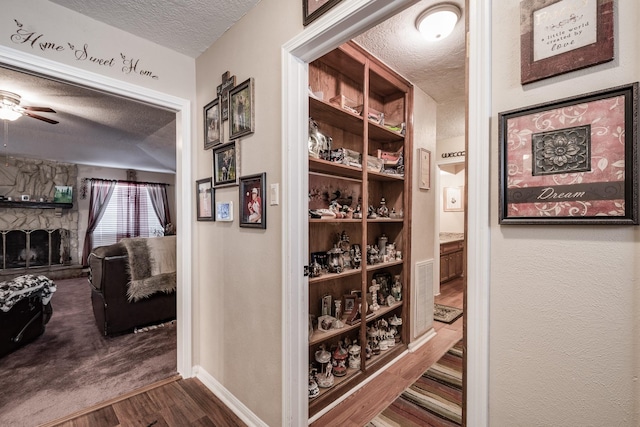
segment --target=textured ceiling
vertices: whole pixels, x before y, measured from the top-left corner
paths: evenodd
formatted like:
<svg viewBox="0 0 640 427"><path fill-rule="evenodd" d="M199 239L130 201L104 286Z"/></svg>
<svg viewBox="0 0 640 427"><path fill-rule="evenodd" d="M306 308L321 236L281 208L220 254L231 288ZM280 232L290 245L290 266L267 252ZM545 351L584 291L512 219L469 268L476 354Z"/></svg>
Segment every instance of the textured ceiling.
<svg viewBox="0 0 640 427"><path fill-rule="evenodd" d="M52 2L94 19L189 56L195 58L202 53L229 28L252 8L260 0L90 0L49 0Z"/></svg>
<svg viewBox="0 0 640 427"><path fill-rule="evenodd" d="M0 67L0 90L11 90L23 96L22 105L52 107L57 113L41 113L61 122L54 126L25 116L9 124L7 145L1 147L0 157L7 155L47 159L92 165L162 172L175 172L175 114L127 99L6 69ZM415 28L416 16L440 0L423 0L358 37L356 41L381 59L433 98L438 104L437 139L445 139L464 134L465 93L464 88L464 15L449 38L436 43L423 40ZM57 4L192 57L197 57L231 26L256 4L257 0L49 0ZM461 8L464 0L454 0Z"/></svg>

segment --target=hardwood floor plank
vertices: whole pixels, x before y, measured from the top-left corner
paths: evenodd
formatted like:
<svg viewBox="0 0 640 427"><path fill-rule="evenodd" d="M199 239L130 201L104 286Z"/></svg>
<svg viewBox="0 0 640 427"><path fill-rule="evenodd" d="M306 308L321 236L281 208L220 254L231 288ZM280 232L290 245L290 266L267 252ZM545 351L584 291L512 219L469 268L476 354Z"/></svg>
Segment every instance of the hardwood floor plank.
<svg viewBox="0 0 640 427"><path fill-rule="evenodd" d="M191 378L179 382L179 384L199 406L216 425L221 426L245 427L247 425L236 415L230 410L208 389L196 378Z"/></svg>
<svg viewBox="0 0 640 427"><path fill-rule="evenodd" d="M60 427L91 427L95 426L114 427L119 425L119 421L112 407L107 407L101 408L95 411L81 416L75 419L64 422L58 425Z"/></svg>

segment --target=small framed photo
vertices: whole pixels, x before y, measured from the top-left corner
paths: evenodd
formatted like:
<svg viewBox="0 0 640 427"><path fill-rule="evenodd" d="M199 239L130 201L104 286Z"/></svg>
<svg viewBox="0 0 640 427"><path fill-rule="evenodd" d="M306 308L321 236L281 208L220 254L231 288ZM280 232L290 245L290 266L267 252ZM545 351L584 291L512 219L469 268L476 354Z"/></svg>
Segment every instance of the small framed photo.
<svg viewBox="0 0 640 427"><path fill-rule="evenodd" d="M253 175L240 178L240 189L239 193L240 203L240 227L259 228L266 229L266 207L263 199L265 194L266 182L266 173Z"/></svg>
<svg viewBox="0 0 640 427"><path fill-rule="evenodd" d="M73 197L73 186L55 186L54 199L53 197L54 203L72 203ZM23 198L24 201L24 195Z"/></svg>
<svg viewBox="0 0 640 427"><path fill-rule="evenodd" d="M464 199L463 201L464 193L464 186L458 187L443 187L443 196L444 200L443 209L446 212L460 212L464 211Z"/></svg>
<svg viewBox="0 0 640 427"><path fill-rule="evenodd" d="M303 0L303 25L305 26L309 24L332 8L341 1L339 0Z"/></svg>
<svg viewBox="0 0 640 427"><path fill-rule="evenodd" d="M590 224L638 225L638 151L637 144L638 104L638 82L512 111L499 113L499 224Z"/></svg>
<svg viewBox="0 0 640 427"><path fill-rule="evenodd" d="M210 176L209 178L201 179L196 181L196 199L197 207L196 205L197 219L199 221L214 221L213 210L215 195Z"/></svg>
<svg viewBox="0 0 640 427"><path fill-rule="evenodd" d="M21 195L21 201L30 201L30 195Z"/></svg>
<svg viewBox="0 0 640 427"><path fill-rule="evenodd" d="M419 170L419 177L418 175L420 189L429 190L431 183L431 153L429 150L422 148L418 148Z"/></svg>
<svg viewBox="0 0 640 427"><path fill-rule="evenodd" d="M216 202L216 220L226 222L233 222L233 201L227 201L225 202Z"/></svg>
<svg viewBox="0 0 640 427"><path fill-rule="evenodd" d="M254 105L254 79L250 78L232 89L229 93L229 139L232 140L254 133L255 124Z"/></svg>
<svg viewBox="0 0 640 427"><path fill-rule="evenodd" d="M234 141L214 148L213 153L213 181L214 187L221 187L238 185L239 171L238 153L239 141Z"/></svg>
<svg viewBox="0 0 640 427"><path fill-rule="evenodd" d="M524 84L610 61L614 59L614 0L524 0L520 2L521 48L521 83Z"/></svg>
<svg viewBox="0 0 640 427"><path fill-rule="evenodd" d="M350 315L356 308L356 302L358 298L357 295L351 294L347 294L343 296L343 313L346 315Z"/></svg>
<svg viewBox="0 0 640 427"><path fill-rule="evenodd" d="M204 107L204 149L207 150L222 142L221 112L219 98L216 98Z"/></svg>

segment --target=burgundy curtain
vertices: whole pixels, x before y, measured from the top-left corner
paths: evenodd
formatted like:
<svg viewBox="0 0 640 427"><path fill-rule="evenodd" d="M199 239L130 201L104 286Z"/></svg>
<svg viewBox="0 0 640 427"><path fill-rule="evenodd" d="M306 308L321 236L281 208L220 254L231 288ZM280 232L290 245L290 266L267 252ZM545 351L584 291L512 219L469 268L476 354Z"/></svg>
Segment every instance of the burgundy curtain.
<svg viewBox="0 0 640 427"><path fill-rule="evenodd" d="M171 221L166 188L166 185L162 184L148 184L147 189L154 211L156 214L162 227L165 228Z"/></svg>
<svg viewBox="0 0 640 427"><path fill-rule="evenodd" d="M91 180L90 202L89 209L88 227L85 235L82 259L82 265L86 267L89 254L93 247L93 236L92 234L103 215L106 207L112 195L116 185L116 181L96 180Z"/></svg>

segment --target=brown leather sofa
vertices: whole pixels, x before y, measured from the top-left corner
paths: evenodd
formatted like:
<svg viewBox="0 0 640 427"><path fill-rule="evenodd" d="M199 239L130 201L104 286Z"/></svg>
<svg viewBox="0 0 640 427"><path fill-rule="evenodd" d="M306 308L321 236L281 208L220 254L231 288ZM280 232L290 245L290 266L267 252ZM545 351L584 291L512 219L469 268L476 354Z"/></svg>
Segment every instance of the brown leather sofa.
<svg viewBox="0 0 640 427"><path fill-rule="evenodd" d="M100 332L106 336L115 335L133 331L134 329L176 319L176 292L169 293L159 292L148 297L131 303L127 296L128 284L130 279L128 272L128 257L126 248L120 242L112 245L95 248L89 256L88 260L90 271L91 298L95 320Z"/></svg>

